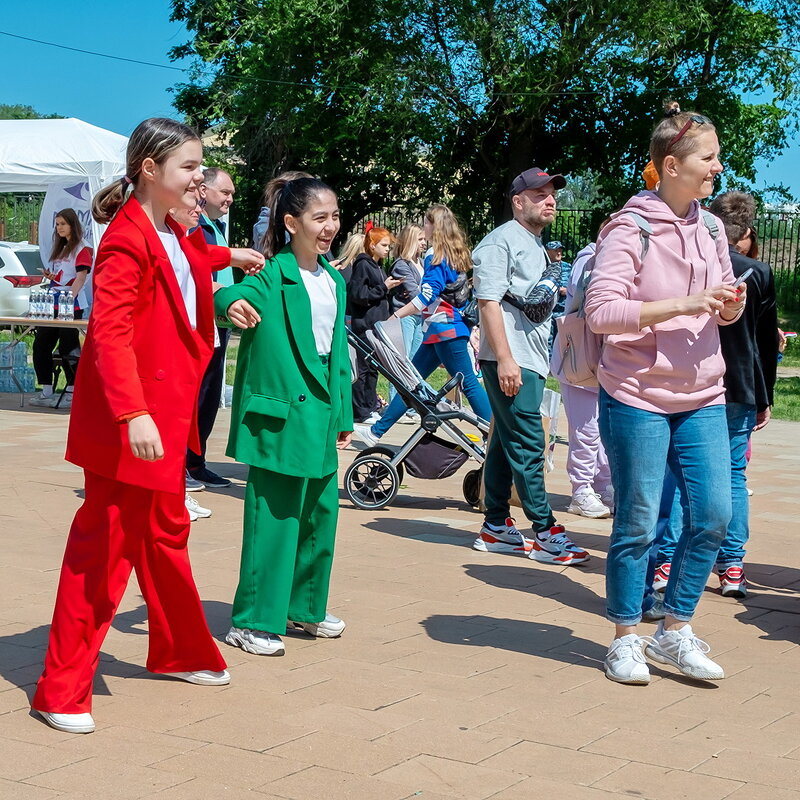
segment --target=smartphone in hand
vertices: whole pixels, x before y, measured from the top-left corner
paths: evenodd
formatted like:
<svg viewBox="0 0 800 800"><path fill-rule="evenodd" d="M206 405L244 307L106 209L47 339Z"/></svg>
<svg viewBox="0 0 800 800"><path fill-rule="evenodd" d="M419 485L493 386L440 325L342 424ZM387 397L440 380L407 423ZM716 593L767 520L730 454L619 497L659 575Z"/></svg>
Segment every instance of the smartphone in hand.
<svg viewBox="0 0 800 800"><path fill-rule="evenodd" d="M747 280L754 272L753 268L749 268L736 279L733 285L733 288L737 288Z"/></svg>

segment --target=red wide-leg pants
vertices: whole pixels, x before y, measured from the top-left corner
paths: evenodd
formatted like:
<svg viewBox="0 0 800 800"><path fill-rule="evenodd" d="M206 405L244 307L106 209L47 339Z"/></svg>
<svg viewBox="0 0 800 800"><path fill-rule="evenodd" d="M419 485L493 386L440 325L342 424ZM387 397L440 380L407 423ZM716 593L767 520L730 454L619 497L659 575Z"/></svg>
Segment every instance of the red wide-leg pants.
<svg viewBox="0 0 800 800"><path fill-rule="evenodd" d="M155 673L225 669L225 663L209 631L191 570L187 548L190 525L182 493L165 493L134 486L85 471L85 500L74 519L66 545L44 669L31 705L34 709L56 713L79 713L91 711L93 677L98 664L100 648L134 568L148 611L149 645L147 669Z"/></svg>

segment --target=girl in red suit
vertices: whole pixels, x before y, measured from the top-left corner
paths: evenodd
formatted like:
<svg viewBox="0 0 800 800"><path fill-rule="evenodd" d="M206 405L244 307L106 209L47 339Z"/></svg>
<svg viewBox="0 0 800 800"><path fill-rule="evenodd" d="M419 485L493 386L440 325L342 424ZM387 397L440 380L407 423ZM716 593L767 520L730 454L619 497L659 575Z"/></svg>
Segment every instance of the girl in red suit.
<svg viewBox="0 0 800 800"><path fill-rule="evenodd" d="M211 272L231 264L255 272L265 261L258 252L207 246L202 236L185 236L185 229L167 214L170 208L195 206L195 192L201 180L202 146L194 131L176 121L156 118L143 121L131 135L127 151L127 176L98 193L92 211L97 222L110 224L100 243L95 266L94 305L76 381L66 458L85 470L85 500L74 519L66 546L44 668L31 707L56 729L83 734L95 730L91 714L92 684L101 645L134 568L148 611L149 643L147 669L199 684L218 685L230 682L223 659L209 632L188 560L189 519L184 503L184 459L187 445L197 448L196 412L199 384L214 347Z"/></svg>

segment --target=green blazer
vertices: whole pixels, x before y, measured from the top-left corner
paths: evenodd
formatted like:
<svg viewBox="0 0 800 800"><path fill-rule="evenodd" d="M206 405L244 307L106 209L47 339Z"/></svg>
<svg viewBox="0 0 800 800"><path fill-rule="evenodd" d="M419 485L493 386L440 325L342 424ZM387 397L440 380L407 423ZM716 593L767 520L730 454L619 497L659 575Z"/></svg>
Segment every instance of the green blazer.
<svg viewBox="0 0 800 800"><path fill-rule="evenodd" d="M226 312L234 301L245 298L258 312L262 320L256 327L242 331L237 363L227 455L249 465L297 477L320 478L335 472L338 466L336 440L339 432L352 430L351 374L344 319L345 303L345 283L340 274L321 258L322 265L335 281L338 308L329 365L324 367L316 351L310 303L295 257L287 244L257 275L245 277L243 282L217 290L214 299L218 324L232 326Z"/></svg>

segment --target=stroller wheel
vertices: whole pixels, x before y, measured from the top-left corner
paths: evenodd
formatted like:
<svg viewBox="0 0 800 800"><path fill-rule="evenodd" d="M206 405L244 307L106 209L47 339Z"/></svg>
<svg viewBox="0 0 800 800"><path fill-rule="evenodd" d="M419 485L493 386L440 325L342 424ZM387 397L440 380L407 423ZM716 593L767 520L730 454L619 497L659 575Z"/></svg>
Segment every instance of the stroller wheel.
<svg viewBox="0 0 800 800"><path fill-rule="evenodd" d="M373 510L382 508L390 503L399 491L400 481L397 471L389 461L379 455L359 456L345 472L344 485L346 493L356 507L366 510Z"/></svg>
<svg viewBox="0 0 800 800"><path fill-rule="evenodd" d="M369 456L379 455L390 460L395 457L395 451L388 447L378 445L378 446L366 448L364 450L360 451L357 458L360 459ZM404 468L402 463L400 463L394 466L398 476L399 484L402 484L404 476Z"/></svg>
<svg viewBox="0 0 800 800"><path fill-rule="evenodd" d="M483 466L479 468L467 472L464 478L462 486L463 495L467 503L476 508L480 505L481 493L480 494L482 480Z"/></svg>

